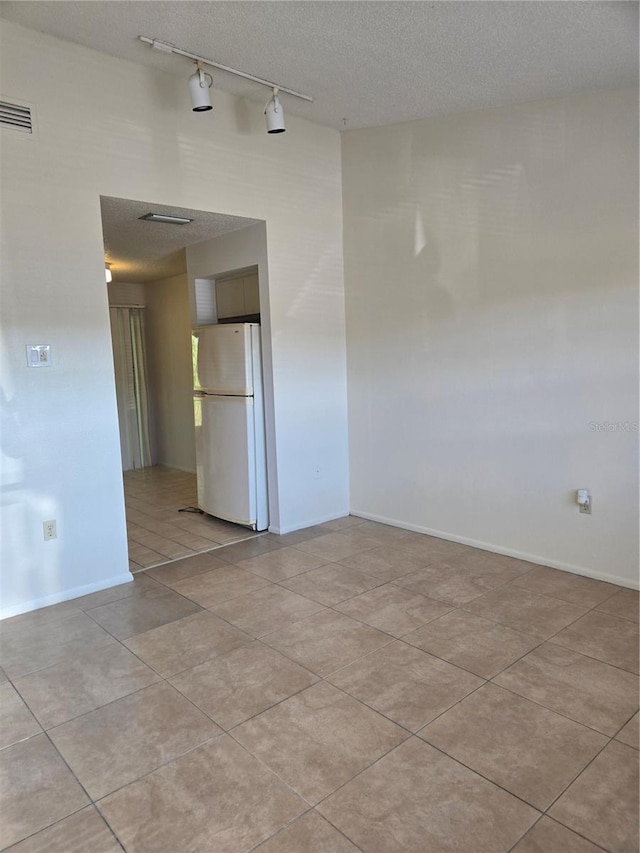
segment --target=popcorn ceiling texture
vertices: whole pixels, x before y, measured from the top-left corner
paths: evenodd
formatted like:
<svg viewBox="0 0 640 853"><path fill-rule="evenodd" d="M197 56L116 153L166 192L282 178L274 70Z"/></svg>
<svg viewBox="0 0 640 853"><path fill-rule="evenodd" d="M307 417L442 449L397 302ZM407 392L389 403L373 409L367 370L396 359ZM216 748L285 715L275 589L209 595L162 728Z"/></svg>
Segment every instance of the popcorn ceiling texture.
<svg viewBox="0 0 640 853"><path fill-rule="evenodd" d="M101 201L101 212L107 260L112 261L126 269L126 281L151 281L184 273L186 269L183 249L187 246L212 239L223 234L257 224L256 219L126 199L103 197ZM182 226L142 221L140 217L150 212L176 215L195 220L187 225ZM114 281L118 278L118 270L114 269Z"/></svg>
<svg viewBox="0 0 640 853"><path fill-rule="evenodd" d="M284 95L286 111L341 130L345 116L347 129L381 125L452 113L633 85L638 75L638 6L627 2L367 2L187 2L28 2L3 2L2 16L19 24L184 78L184 108L189 110L186 80L192 66L189 60L158 53L136 39L141 34L171 42L184 49L315 96L312 105ZM267 90L221 72L214 72L214 87L263 103Z"/></svg>

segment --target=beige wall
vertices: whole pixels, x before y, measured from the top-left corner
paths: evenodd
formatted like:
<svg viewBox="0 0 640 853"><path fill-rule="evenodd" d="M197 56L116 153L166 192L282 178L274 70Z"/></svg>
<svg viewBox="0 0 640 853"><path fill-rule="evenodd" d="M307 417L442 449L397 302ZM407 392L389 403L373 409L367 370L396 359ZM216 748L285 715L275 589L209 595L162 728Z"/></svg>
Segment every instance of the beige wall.
<svg viewBox="0 0 640 853"><path fill-rule="evenodd" d="M3 98L33 104L38 131L34 138L2 130L2 326L3 484L2 591L5 616L128 579L125 521L99 199L102 195L250 217L267 222L270 283L265 299L269 306L276 435L279 443L277 508L284 528L313 524L320 508L325 517L341 515L348 505L347 436L340 137L338 132L290 117L285 135L265 134L262 92L250 103L216 91L214 114L193 114L184 77L130 63L2 22L1 69ZM25 352L27 343L51 343L54 360L49 370L27 370ZM324 473L321 501L313 480L313 460L323 451L333 460ZM43 542L42 520L58 520L58 540ZM299 392L312 380L315 395L300 407Z"/></svg>
<svg viewBox="0 0 640 853"><path fill-rule="evenodd" d="M187 274L145 284L146 303L147 362L149 371L150 387L151 421L156 463L195 473L195 443L193 413L190 306Z"/></svg>
<svg viewBox="0 0 640 853"><path fill-rule="evenodd" d="M343 136L344 217L350 429L351 508L354 512L633 586L638 578L638 432L595 431L593 423L638 422L638 92L617 91L515 106L348 133ZM578 487L593 490L593 515L580 515L573 496Z"/></svg>

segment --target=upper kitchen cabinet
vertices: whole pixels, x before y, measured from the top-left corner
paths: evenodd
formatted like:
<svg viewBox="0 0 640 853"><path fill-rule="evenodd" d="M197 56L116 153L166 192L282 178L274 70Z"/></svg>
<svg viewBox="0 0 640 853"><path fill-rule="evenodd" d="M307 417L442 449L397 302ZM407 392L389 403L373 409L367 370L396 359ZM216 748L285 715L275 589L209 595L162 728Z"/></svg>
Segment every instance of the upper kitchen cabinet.
<svg viewBox="0 0 640 853"><path fill-rule="evenodd" d="M260 312L258 278L257 272L246 275L227 279L217 279L215 284L216 296L217 316L219 321L232 319L251 318L253 321Z"/></svg>

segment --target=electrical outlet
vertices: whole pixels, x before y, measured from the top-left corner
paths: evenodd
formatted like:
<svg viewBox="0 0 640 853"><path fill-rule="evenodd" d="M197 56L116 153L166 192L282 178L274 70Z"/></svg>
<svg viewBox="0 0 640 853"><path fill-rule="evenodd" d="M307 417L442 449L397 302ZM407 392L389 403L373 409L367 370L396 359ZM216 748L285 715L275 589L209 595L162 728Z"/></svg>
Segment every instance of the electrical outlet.
<svg viewBox="0 0 640 853"><path fill-rule="evenodd" d="M51 540L57 538L57 531L56 520L49 520L43 522L43 537L45 541Z"/></svg>
<svg viewBox="0 0 640 853"><path fill-rule="evenodd" d="M575 494L576 500L579 506L579 512L585 514L592 514L592 499L590 491L584 488L576 490Z"/></svg>

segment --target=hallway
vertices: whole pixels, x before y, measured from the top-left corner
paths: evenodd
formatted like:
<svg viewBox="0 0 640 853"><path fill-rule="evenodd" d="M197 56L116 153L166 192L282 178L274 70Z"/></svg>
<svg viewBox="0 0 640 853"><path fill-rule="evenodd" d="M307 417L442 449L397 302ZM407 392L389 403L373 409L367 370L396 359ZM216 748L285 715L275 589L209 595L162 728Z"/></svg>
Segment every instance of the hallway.
<svg viewBox="0 0 640 853"><path fill-rule="evenodd" d="M123 472L129 549L129 568L132 573L218 547L257 536L249 529L198 513L179 511L197 506L196 475L191 473L160 466Z"/></svg>

